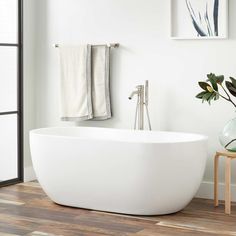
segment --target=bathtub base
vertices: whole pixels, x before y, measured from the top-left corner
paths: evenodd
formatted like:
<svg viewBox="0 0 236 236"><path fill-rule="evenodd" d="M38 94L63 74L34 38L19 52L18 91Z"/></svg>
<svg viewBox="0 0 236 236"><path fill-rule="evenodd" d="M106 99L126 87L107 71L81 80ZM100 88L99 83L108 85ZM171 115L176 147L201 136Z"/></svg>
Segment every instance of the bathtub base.
<svg viewBox="0 0 236 236"><path fill-rule="evenodd" d="M83 208L78 206L74 206L66 205L52 201L56 204L65 207L71 208L75 208L83 210L91 211L95 211L103 213L114 214L128 215L133 216L158 216L165 215L174 214L184 209L185 207L181 209L172 211L166 211L153 213L155 212L151 211L149 213L146 211L134 211L136 212L119 211L120 210L115 211L99 209Z"/></svg>
<svg viewBox="0 0 236 236"><path fill-rule="evenodd" d="M67 127L69 128L52 128L35 130L30 132L30 143L33 165L39 182L46 193L53 201L61 205L123 214L140 215L160 215L173 213L182 210L194 197L201 183L205 168L207 153L207 140L204 136L192 134L150 131L138 131L97 128Z"/></svg>

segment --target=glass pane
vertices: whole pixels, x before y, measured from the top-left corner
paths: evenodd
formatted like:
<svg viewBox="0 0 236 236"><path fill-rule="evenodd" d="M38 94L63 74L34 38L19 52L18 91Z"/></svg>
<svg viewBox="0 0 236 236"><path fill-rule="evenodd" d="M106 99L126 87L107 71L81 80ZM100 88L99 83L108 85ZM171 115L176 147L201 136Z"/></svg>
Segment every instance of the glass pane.
<svg viewBox="0 0 236 236"><path fill-rule="evenodd" d="M0 0L0 43L17 43L17 24L18 19L17 8L18 8L17 4L17 0Z"/></svg>
<svg viewBox="0 0 236 236"><path fill-rule="evenodd" d="M3 115L1 116L0 117L0 131L1 129L0 136L0 182L3 181L16 178L18 177L17 168L18 161L17 160L17 115Z"/></svg>
<svg viewBox="0 0 236 236"><path fill-rule="evenodd" d="M11 111L15 111L17 108L17 49L14 47L0 47L0 112Z"/></svg>

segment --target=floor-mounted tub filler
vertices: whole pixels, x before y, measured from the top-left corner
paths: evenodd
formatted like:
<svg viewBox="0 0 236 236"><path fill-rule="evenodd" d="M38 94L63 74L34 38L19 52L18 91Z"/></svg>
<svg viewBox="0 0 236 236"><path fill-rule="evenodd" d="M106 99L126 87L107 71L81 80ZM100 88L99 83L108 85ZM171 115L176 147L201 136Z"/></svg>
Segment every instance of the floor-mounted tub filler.
<svg viewBox="0 0 236 236"><path fill-rule="evenodd" d="M71 127L63 128L47 128L30 131L30 144L34 168L38 179L44 190L53 201L59 204L68 206L135 215L158 215L176 212L184 208L192 199L196 193L202 180L207 156L207 138L201 135L184 133L149 131L122 130L101 128Z"/></svg>

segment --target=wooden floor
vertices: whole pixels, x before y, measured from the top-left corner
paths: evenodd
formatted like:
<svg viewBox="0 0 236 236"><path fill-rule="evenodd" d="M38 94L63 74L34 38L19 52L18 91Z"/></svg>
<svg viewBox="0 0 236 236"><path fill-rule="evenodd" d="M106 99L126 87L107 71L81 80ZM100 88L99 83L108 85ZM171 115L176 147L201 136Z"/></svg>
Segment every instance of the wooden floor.
<svg viewBox="0 0 236 236"><path fill-rule="evenodd" d="M51 236L55 235L74 236L97 236L106 235L129 236L164 236L171 235L180 236L202 235L200 236L211 235L236 235L236 205L233 204L232 211L232 215L228 216L224 214L224 209L222 205L218 208L213 208L213 202L208 200L194 199L188 207L179 213L165 216L145 217L136 217L78 209L59 206L50 201L40 187L38 183L34 182L21 184L8 187L0 188L0 236L7 236L23 235L32 236Z"/></svg>

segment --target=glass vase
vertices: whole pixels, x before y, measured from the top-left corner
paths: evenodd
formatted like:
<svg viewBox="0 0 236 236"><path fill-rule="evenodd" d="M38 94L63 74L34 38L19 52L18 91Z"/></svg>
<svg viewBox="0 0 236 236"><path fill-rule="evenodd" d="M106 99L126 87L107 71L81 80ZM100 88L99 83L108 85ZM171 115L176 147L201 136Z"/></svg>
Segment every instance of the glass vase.
<svg viewBox="0 0 236 236"><path fill-rule="evenodd" d="M235 118L231 120L224 126L224 127L222 131L219 136L219 140L222 146L227 150L232 152L236 152L236 118Z"/></svg>

